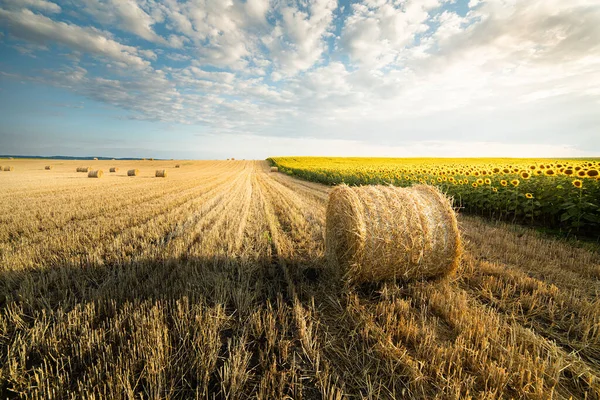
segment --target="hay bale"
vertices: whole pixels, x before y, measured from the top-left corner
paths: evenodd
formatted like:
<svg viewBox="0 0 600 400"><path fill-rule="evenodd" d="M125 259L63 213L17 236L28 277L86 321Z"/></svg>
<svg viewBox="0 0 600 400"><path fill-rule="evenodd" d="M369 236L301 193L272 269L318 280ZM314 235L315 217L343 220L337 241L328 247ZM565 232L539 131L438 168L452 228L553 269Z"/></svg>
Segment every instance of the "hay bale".
<svg viewBox="0 0 600 400"><path fill-rule="evenodd" d="M91 167L79 167L75 170L78 172L88 173L91 169Z"/></svg>
<svg viewBox="0 0 600 400"><path fill-rule="evenodd" d="M88 173L88 178L101 178L103 175L103 171L101 170L93 170Z"/></svg>
<svg viewBox="0 0 600 400"><path fill-rule="evenodd" d="M127 175L130 176L137 176L139 174L139 170L137 169L130 169L132 170L128 170Z"/></svg>
<svg viewBox="0 0 600 400"><path fill-rule="evenodd" d="M419 185L408 188L381 186L350 187L342 185L335 188L330 194L326 214L326 244L327 254L333 265L340 269L349 283L363 283L397 278L404 281L440 277L451 274L457 268L461 251L461 242L455 214L448 198L431 186Z"/></svg>
<svg viewBox="0 0 600 400"><path fill-rule="evenodd" d="M109 172L113 173L118 172L119 169L116 167L111 167L109 170Z"/></svg>
<svg viewBox="0 0 600 400"><path fill-rule="evenodd" d="M155 177L159 177L166 178L167 176L167 170L156 170Z"/></svg>
<svg viewBox="0 0 600 400"><path fill-rule="evenodd" d="M95 157L92 159L96 161L99 159L96 157Z"/></svg>
<svg viewBox="0 0 600 400"><path fill-rule="evenodd" d="M176 164L175 167L176 168L180 168L180 164Z"/></svg>
<svg viewBox="0 0 600 400"><path fill-rule="evenodd" d="M270 172L278 172L278 167L274 167L274 166L270 168Z"/></svg>
<svg viewBox="0 0 600 400"><path fill-rule="evenodd" d="M5 166L3 169L3 171L10 172L10 171L14 171L14 167L10 166Z"/></svg>
<svg viewBox="0 0 600 400"><path fill-rule="evenodd" d="M45 170L51 170L53 167L49 165L47 165L46 167L45 165Z"/></svg>

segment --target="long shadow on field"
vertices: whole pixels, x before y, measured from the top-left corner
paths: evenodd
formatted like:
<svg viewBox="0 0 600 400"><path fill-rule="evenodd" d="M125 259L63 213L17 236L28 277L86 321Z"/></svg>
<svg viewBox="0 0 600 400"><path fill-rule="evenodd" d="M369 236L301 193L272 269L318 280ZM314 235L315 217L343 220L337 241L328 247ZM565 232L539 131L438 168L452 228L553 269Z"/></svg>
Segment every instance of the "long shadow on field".
<svg viewBox="0 0 600 400"><path fill-rule="evenodd" d="M18 303L34 311L39 309L54 310L61 309L67 312L78 304L99 301L110 301L116 304L131 302L136 303L147 300L176 300L184 297L200 300L208 304L221 304L232 310L238 309L238 302L244 300L242 292L251 292L254 305L280 300L289 301L290 288L288 284L291 279L298 288L323 284L324 260L320 259L300 263L296 261L271 258L233 258L216 256L207 258L151 259L125 264L89 264L78 266L56 265L20 271L0 271L0 311L12 303ZM288 277L283 269L283 265L287 265Z"/></svg>
<svg viewBox="0 0 600 400"><path fill-rule="evenodd" d="M249 378L240 391L252 394L266 377L283 380L278 384L283 392L271 396L298 396L299 389L306 398L318 398L314 377L293 383L295 374L311 376L310 365L304 361L293 314L293 293L297 294L305 308L311 304L306 293L319 291L329 280L323 278L321 259L300 263L275 257L265 258L232 258L217 256L207 258L149 259L127 264L56 265L24 271L0 271L0 398L18 398L20 393L33 395L48 386L57 389L60 399L92 384L91 373L99 373L96 385L113 384L112 394L126 388L123 378L132 386L132 392L155 398L168 396L153 392L158 386L171 385L177 389L170 397L179 398L199 397L233 398L234 384L224 376L232 347L241 340L247 341ZM277 319L274 326L278 333L276 350L266 344L267 328L262 334L256 330L268 314ZM195 343L210 338L212 324L218 328L211 343L216 343L216 365L202 366L203 353L210 353L208 345ZM265 363L264 356L277 357L277 370L269 371ZM153 353L167 344L171 358L163 359ZM157 378L148 371L157 365L166 371ZM166 344L157 333L157 326L163 326ZM119 382L106 383L109 376ZM291 348L280 347L279 342Z"/></svg>

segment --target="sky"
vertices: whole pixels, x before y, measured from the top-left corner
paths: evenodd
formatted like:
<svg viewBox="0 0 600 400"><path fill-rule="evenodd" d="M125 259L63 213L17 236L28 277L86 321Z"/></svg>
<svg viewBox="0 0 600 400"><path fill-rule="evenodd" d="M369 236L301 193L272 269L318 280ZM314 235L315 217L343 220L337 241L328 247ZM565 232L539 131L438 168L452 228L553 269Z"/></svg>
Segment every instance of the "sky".
<svg viewBox="0 0 600 400"><path fill-rule="evenodd" d="M261 158L286 155L434 157L600 157L600 0L63 0L0 0L0 154L178 158Z"/></svg>

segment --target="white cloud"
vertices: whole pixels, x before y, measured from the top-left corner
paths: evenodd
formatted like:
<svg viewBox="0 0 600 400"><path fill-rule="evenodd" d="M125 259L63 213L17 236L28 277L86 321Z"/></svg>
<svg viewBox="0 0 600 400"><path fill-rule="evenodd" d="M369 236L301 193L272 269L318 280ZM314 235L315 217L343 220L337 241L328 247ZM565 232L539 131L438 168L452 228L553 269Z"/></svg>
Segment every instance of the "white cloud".
<svg viewBox="0 0 600 400"><path fill-rule="evenodd" d="M262 39L263 43L269 48L272 60L279 68L277 77L284 75L293 75L298 72L311 68L321 57L326 48L325 38L332 25L333 13L337 6L337 0L314 0L309 3L305 12L296 5L284 5L280 9L281 18L271 33Z"/></svg>
<svg viewBox="0 0 600 400"><path fill-rule="evenodd" d="M404 49L410 46L415 40L416 35L427 31L428 27L426 23L430 17L429 12L441 5L441 1L435 0L422 1L416 0L408 0L404 3L391 0L370 0L363 3L352 4L352 12L345 22L341 37L341 48L348 53L352 60L368 67L381 67L396 61Z"/></svg>
<svg viewBox="0 0 600 400"><path fill-rule="evenodd" d="M139 51L135 47L123 45L109 38L101 32L92 28L83 28L79 26L63 22L57 22L47 17L32 12L28 10L12 11L0 9L0 20L7 24L11 34L19 38L39 44L46 44L50 42L56 42L69 47L74 50L88 53L108 58L123 63L128 66L141 68L149 66L149 62L138 55Z"/></svg>
<svg viewBox="0 0 600 400"><path fill-rule="evenodd" d="M445 6L450 0L363 0L342 11L335 0L194 0L189 2L142 0L112 4L113 0L85 0L86 12L109 31L104 31L53 20L25 9L0 9L0 22L15 36L40 46L19 47L33 56L54 41L70 48L71 65L84 65L76 51L100 56L111 64L83 69L63 68L32 78L129 111L131 118L195 125L212 134L252 134L270 138L289 137L297 140L310 134L310 144L328 137L351 152L381 154L388 148L403 156L402 148L415 152L438 151L479 151L504 138L513 145L494 145L494 152L533 153L532 143L545 143L544 153L577 155L576 148L563 146L572 139L575 146L600 149L597 127L600 121L600 5L596 0L470 0L467 15L461 15ZM148 40L138 47L128 46L129 36L119 37L114 29L125 30ZM157 40L155 30L165 36Z"/></svg>
<svg viewBox="0 0 600 400"><path fill-rule="evenodd" d="M109 0L105 1L97 0L77 0L74 4L78 9L90 15L97 21L105 25L110 25L116 23L119 28L123 30L134 34L148 41L161 44L167 44L166 40L155 33L152 27L155 23L155 19L140 7L140 5L134 0Z"/></svg>
<svg viewBox="0 0 600 400"><path fill-rule="evenodd" d="M35 9L46 12L51 13L60 13L62 8L58 5L52 2L44 0L1 0L0 3L3 6L10 9L19 8L17 9L30 8Z"/></svg>

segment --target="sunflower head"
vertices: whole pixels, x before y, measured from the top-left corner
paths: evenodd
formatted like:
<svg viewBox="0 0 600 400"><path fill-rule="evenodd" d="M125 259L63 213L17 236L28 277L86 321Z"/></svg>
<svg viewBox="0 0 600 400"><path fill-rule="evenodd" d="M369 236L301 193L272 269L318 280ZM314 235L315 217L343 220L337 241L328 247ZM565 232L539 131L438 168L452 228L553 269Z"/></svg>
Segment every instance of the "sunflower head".
<svg viewBox="0 0 600 400"><path fill-rule="evenodd" d="M548 169L545 171L545 175L549 176L553 176L555 175L555 171L552 169Z"/></svg>
<svg viewBox="0 0 600 400"><path fill-rule="evenodd" d="M599 174L598 170L594 169L591 169L587 171L587 176L590 177L598 177L599 175Z"/></svg>
<svg viewBox="0 0 600 400"><path fill-rule="evenodd" d="M586 171L584 170L579 170L577 174L580 177L585 177L586 175Z"/></svg>
<svg viewBox="0 0 600 400"><path fill-rule="evenodd" d="M519 185L520 181L518 179L514 179L510 182L513 186L517 187Z"/></svg>
<svg viewBox="0 0 600 400"><path fill-rule="evenodd" d="M534 169L535 171L536 167L535 165L531 165L530 164L529 169L533 171Z"/></svg>
<svg viewBox="0 0 600 400"><path fill-rule="evenodd" d="M472 186L475 188L479 187L478 186L478 184L474 182L473 184L472 182Z"/></svg>
<svg viewBox="0 0 600 400"><path fill-rule="evenodd" d="M504 168L502 172L505 174L509 174L511 172L510 169L506 168Z"/></svg>
<svg viewBox="0 0 600 400"><path fill-rule="evenodd" d="M478 185L482 185L484 182L484 180L480 178L481 179L477 179L477 183Z"/></svg>
<svg viewBox="0 0 600 400"><path fill-rule="evenodd" d="M505 180L501 180L500 183L502 186L507 186L508 182Z"/></svg>
<svg viewBox="0 0 600 400"><path fill-rule="evenodd" d="M494 187L493 189L492 187L492 191L495 193L499 192L498 191L498 189Z"/></svg>
<svg viewBox="0 0 600 400"><path fill-rule="evenodd" d="M487 178L484 180L485 184L490 185L491 183L491 179L489 178Z"/></svg>
<svg viewBox="0 0 600 400"><path fill-rule="evenodd" d="M526 193L525 195L527 199L532 199L533 197L534 196L530 193Z"/></svg>
<svg viewBox="0 0 600 400"><path fill-rule="evenodd" d="M571 183L577 188L582 188L582 183L584 183L580 180L575 180Z"/></svg>
<svg viewBox="0 0 600 400"><path fill-rule="evenodd" d="M520 175L522 179L525 179L526 180L530 178L531 177L530 173L526 171L522 171Z"/></svg>
<svg viewBox="0 0 600 400"><path fill-rule="evenodd" d="M494 173L496 174L500 172L500 168L497 167L493 169L493 173Z"/></svg>
<svg viewBox="0 0 600 400"><path fill-rule="evenodd" d="M571 169L566 169L564 172L565 175L571 175L575 172Z"/></svg>

